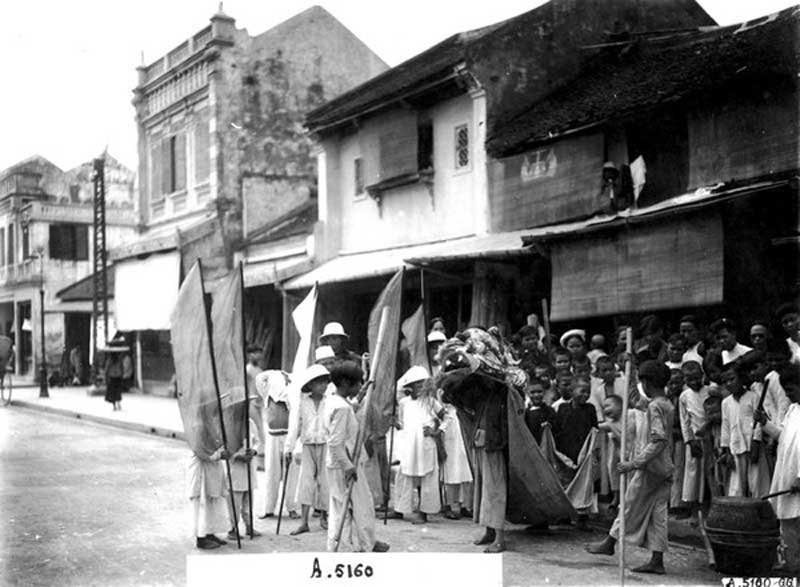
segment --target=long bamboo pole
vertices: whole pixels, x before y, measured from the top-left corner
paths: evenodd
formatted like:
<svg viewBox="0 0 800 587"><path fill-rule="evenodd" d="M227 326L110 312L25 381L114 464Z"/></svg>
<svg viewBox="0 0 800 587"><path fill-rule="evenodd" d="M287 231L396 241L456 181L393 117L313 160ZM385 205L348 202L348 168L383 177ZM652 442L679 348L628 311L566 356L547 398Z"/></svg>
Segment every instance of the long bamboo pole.
<svg viewBox="0 0 800 587"><path fill-rule="evenodd" d="M357 473L360 455L363 444L363 434L375 380L377 360L382 349L388 315L389 308L385 306L382 310L377 339L375 349L372 358L370 375L366 385L366 394L361 407L364 417L360 423L357 435L353 458L353 463ZM338 552L341 537L351 501L354 482L352 479L348 484L343 514L340 518L335 537L334 546L334 552Z"/></svg>
<svg viewBox="0 0 800 587"><path fill-rule="evenodd" d="M224 422L224 418L218 379L218 375L214 351L213 336L212 326L210 321L208 308L205 299L206 293L204 283L202 263L200 259L197 260L200 276L201 291L203 298L207 332L209 343L210 358L217 401L223 445L226 451L228 446ZM226 459L226 467L233 518L235 532L237 540L237 547L241 550L241 540L238 529L238 517L237 515L230 471L230 462Z"/></svg>
<svg viewBox="0 0 800 587"><path fill-rule="evenodd" d="M239 266L240 286L239 294L241 329L241 338L243 362L243 374L245 397L245 448L248 455L250 450L250 401L247 370L247 349L245 331L244 300L244 289L243 264L240 260ZM247 475L248 515L248 526L247 530L251 540L254 538L253 517L253 497L251 471L250 461L247 461Z"/></svg>
<svg viewBox="0 0 800 587"><path fill-rule="evenodd" d="M621 434L620 445L621 460L628 460L627 455L627 425L632 365L632 351L633 343L632 330L629 326L626 331L626 350L627 358L625 366L624 391L622 399ZM626 513L626 501L627 475L623 472L620 476L619 490L620 494L619 557L619 563L620 585L624 587L625 553Z"/></svg>

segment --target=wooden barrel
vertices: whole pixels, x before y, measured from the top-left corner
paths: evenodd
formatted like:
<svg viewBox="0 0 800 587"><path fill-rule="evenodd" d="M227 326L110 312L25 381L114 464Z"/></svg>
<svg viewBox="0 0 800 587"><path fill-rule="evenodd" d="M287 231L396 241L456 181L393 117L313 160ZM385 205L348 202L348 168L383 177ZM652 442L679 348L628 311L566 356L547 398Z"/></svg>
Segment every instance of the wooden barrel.
<svg viewBox="0 0 800 587"><path fill-rule="evenodd" d="M759 499L740 497L713 497L711 508L705 521L705 528L715 556L716 568L718 572L734 576L766 576L775 564L780 536L779 524L771 505L767 502Z"/></svg>

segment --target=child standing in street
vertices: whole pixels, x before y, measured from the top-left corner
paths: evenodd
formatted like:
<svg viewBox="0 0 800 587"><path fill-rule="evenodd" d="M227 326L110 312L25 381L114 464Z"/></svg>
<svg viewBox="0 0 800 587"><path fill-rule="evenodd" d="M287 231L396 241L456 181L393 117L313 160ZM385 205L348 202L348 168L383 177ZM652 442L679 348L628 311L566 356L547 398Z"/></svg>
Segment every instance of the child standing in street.
<svg viewBox="0 0 800 587"><path fill-rule="evenodd" d="M626 540L636 545L651 550L651 560L644 565L633 569L634 572L664 574L663 554L667 549L667 539L668 505L673 467L670 449L674 412L671 402L665 396L665 388L669 380L669 370L660 360L644 361L639 370L639 378L650 401L647 407L648 440L644 448L631 459L620 462L617 468L620 473L633 473L628 484L625 497ZM586 549L593 554L614 555L616 543L620 538L620 519L618 515L607 537L601 542L589 545Z"/></svg>
<svg viewBox="0 0 800 587"><path fill-rule="evenodd" d="M301 391L301 395L298 406L290 411L289 428L285 449L285 459L288 464L293 459L300 467L298 486L298 500L301 505L301 524L289 534L296 535L309 532L308 522L311 506L321 511L320 525L323 530L327 528L328 485L325 470L325 441L324 414L326 399L326 392L330 379L329 371L321 365L312 365L303 374L298 383Z"/></svg>
<svg viewBox="0 0 800 587"><path fill-rule="evenodd" d="M542 427L546 425L551 427L555 419L555 413L552 408L544 403L544 388L542 382L534 379L530 381L525 390L526 396L525 422L537 443L541 444Z"/></svg>
<svg viewBox="0 0 800 587"><path fill-rule="evenodd" d="M679 398L679 416L681 431L681 441L685 448L684 471L682 489L682 499L691 509L698 509L704 497L700 492L702 485L701 479L705 474L706 469L702 438L705 433L706 421L705 403L708 398L708 390L703 384L703 373L700 364L694 361L686 361L682 367L685 383L685 387Z"/></svg>
<svg viewBox="0 0 800 587"><path fill-rule="evenodd" d="M606 433L605 458L602 465L606 470L610 490L612 494L612 500L609 506L610 511L616 511L619 504L619 475L616 468L620 460L621 437L622 431L621 425L622 399L616 395L610 395L604 401L603 408L604 420L598 424L598 428Z"/></svg>
<svg viewBox="0 0 800 587"><path fill-rule="evenodd" d="M231 483L233 490L233 504L228 500L229 513L232 526L228 532L228 538L235 541L238 533L235 527L238 523L232 508L235 503L236 512L246 527L246 534L255 537L262 534L250 526L250 512L252 505L249 498L247 475L248 467L250 471L251 486L255 490L257 478L253 458L257 453L253 448L247 449L243 445L232 457L230 461L230 469Z"/></svg>
<svg viewBox="0 0 800 587"><path fill-rule="evenodd" d="M439 425L444 413L442 406L432 394L433 387L425 384L430 381L425 367L413 366L401 377L400 382L407 396L399 403L397 428L402 431L397 444L400 465L396 483L396 501L395 510L405 516L410 516L414 511L414 495L419 488L419 514L413 519L412 524L422 524L427 522L427 515L439 513L441 509L441 501L439 491L439 467L435 436L439 434Z"/></svg>

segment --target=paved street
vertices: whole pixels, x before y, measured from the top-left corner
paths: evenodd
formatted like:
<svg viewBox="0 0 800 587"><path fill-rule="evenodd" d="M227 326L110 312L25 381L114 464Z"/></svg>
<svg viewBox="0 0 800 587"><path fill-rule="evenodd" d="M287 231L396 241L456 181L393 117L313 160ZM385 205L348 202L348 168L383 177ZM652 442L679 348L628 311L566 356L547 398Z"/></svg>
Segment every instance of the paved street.
<svg viewBox="0 0 800 587"><path fill-rule="evenodd" d="M126 431L18 408L0 409L0 573L0 583L11 585L161 585L184 584L186 554L194 554L184 496L183 472L188 452L184 442ZM583 551L583 542L600 537L599 533L587 535L557 527L550 536L527 535L521 527L513 527L509 537L511 551L504 556L505 585L556 584L614 584L617 579L616 560L590 556ZM468 521L450 522L436 516L426 528L395 520L378 528L379 537L391 543L392 551L421 551L480 552L469 543L478 530ZM681 546L668 554L666 562L670 575L661 578L629 575L630 584L717 584L718 576L704 568L704 554ZM265 536L243 542L243 553L323 550L324 536L314 519L311 533L297 538L286 535L297 522L286 519L281 536L274 536L275 520L257 521L256 526ZM630 565L645 561L647 552L633 548ZM236 551L229 547L211 552L208 557Z"/></svg>

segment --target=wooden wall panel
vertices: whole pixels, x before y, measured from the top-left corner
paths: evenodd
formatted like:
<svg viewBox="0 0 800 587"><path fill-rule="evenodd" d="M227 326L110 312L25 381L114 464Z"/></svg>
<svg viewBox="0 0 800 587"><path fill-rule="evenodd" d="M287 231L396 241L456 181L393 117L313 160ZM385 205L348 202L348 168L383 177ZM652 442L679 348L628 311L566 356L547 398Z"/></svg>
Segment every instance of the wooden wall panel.
<svg viewBox="0 0 800 587"><path fill-rule="evenodd" d="M660 309L709 305L721 302L723 297L723 232L721 219L717 213L704 216L685 217L636 226L612 234L559 243L552 248L552 320L558 321L631 312L635 313Z"/></svg>
<svg viewBox="0 0 800 587"><path fill-rule="evenodd" d="M602 207L600 195L604 148L604 138L602 132L565 139L539 149L501 160L502 172L493 175L494 180L490 188L491 223L493 231L505 231L545 225L588 216Z"/></svg>
<svg viewBox="0 0 800 587"><path fill-rule="evenodd" d="M791 91L776 89L759 93L729 94L725 101L702 107L692 112L689 117L690 168L689 189L724 181L758 176L798 168L798 109L796 97Z"/></svg>

